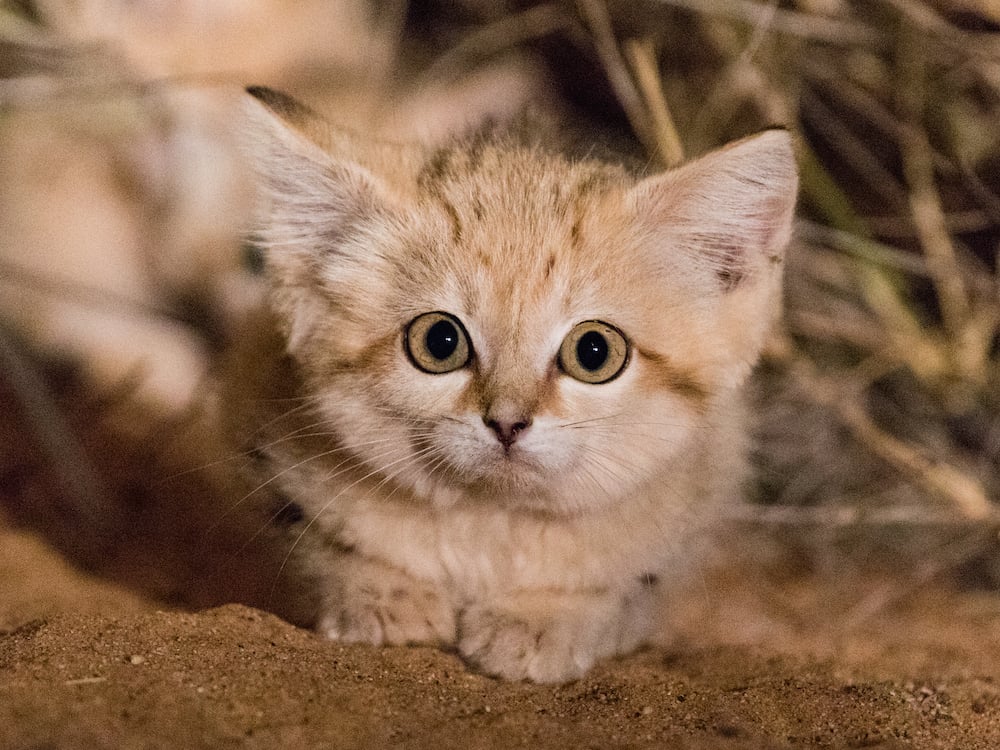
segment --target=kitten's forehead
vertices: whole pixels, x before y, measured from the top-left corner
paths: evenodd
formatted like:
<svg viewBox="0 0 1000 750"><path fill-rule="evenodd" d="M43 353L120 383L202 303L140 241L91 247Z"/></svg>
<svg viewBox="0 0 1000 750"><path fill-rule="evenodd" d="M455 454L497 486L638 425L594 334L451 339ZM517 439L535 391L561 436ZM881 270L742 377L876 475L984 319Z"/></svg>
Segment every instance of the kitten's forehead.
<svg viewBox="0 0 1000 750"><path fill-rule="evenodd" d="M537 149L480 147L438 151L430 158L419 179L420 196L430 210L435 211L446 233L437 250L454 273L455 291L465 307L494 320L494 325L522 327L536 317L554 314L575 301L583 304L595 281L599 281L608 257L599 257L585 235L601 205L625 181L619 169L596 164L573 164Z"/></svg>
<svg viewBox="0 0 1000 750"><path fill-rule="evenodd" d="M625 183L624 172L616 166L595 162L571 162L542 148L482 143L466 147L441 148L431 154L417 178L418 189L424 197L439 201L454 223L452 228L457 236L475 227L516 232L520 228L537 233L555 223L578 220L587 202L592 202L600 193Z"/></svg>

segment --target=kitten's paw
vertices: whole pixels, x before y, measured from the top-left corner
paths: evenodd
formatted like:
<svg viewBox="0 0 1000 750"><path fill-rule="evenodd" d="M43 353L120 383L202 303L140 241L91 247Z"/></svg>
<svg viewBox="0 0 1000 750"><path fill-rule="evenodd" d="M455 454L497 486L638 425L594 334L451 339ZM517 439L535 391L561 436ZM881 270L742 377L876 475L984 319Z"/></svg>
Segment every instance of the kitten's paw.
<svg viewBox="0 0 1000 750"><path fill-rule="evenodd" d="M635 649L651 631L653 606L656 600L651 586L637 582L618 590L564 591L523 591L508 595L486 605L472 605L459 614L458 650L473 666L490 675L513 680L527 679L539 683L561 683L581 678L598 660Z"/></svg>
<svg viewBox="0 0 1000 750"><path fill-rule="evenodd" d="M442 592L395 569L375 563L362 561L347 566L324 607L316 627L319 633L329 638L349 643L362 642L377 645L442 644L454 643L456 626L454 611L448 599Z"/></svg>
<svg viewBox="0 0 1000 750"><path fill-rule="evenodd" d="M494 610L473 608L462 612L458 645L460 653L475 667L487 674L511 680L529 680L540 683L559 683L571 681L582 677L600 656L608 652L600 648L592 633L570 621L537 621Z"/></svg>

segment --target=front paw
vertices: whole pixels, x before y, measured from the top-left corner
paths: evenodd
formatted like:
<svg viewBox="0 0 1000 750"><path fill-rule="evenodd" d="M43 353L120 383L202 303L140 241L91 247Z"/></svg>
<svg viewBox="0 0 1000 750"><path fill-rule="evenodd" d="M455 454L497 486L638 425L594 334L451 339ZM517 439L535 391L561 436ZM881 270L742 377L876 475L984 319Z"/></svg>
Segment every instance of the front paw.
<svg viewBox="0 0 1000 750"><path fill-rule="evenodd" d="M461 654L477 669L487 674L509 680L529 680L540 683L562 683L580 678L588 671L599 655L593 638L568 622L541 620L520 617L500 611L473 608L461 613L458 647Z"/></svg>
<svg viewBox="0 0 1000 750"><path fill-rule="evenodd" d="M454 609L445 594L429 584L417 580L394 568L371 561L353 560L339 567L336 577L328 587L328 594L316 627L317 631L329 638L349 643L369 643L375 645L446 644L454 643L456 630Z"/></svg>
<svg viewBox="0 0 1000 750"><path fill-rule="evenodd" d="M643 641L651 628L655 597L649 586L637 584L620 590L608 591L593 590L586 592L523 591L486 604L474 604L459 614L458 648L461 654L475 667L488 674L510 680L529 680L540 683L562 683L580 678L600 659L631 651Z"/></svg>

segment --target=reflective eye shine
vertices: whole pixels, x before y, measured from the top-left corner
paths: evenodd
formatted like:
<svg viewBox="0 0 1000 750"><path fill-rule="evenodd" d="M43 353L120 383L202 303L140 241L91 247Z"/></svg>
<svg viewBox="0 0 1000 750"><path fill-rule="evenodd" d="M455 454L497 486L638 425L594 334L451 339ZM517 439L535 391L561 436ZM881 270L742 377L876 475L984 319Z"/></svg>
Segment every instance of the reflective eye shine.
<svg viewBox="0 0 1000 750"><path fill-rule="evenodd" d="M591 320L579 323L570 332L564 340L559 350L559 365L566 374L582 382L593 384L606 383L618 376L627 367L629 356L629 345L623 334L615 327L602 321Z"/></svg>
<svg viewBox="0 0 1000 750"><path fill-rule="evenodd" d="M465 329L457 318L445 312L430 312L419 316L412 321L407 328L405 336L405 344L407 352L413 364L422 371L433 374L441 374L456 370L466 365L471 357L471 346Z"/></svg>

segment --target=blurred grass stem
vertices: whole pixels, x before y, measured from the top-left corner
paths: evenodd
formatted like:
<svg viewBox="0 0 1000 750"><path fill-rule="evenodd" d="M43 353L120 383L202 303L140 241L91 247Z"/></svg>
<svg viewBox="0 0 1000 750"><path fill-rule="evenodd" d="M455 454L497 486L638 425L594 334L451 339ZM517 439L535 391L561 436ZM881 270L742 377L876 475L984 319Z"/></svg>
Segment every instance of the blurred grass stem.
<svg viewBox="0 0 1000 750"><path fill-rule="evenodd" d="M922 36L904 22L897 51L897 67L901 84L898 88L898 102L904 122L899 141L912 216L938 299L944 329L954 347L954 365L958 376L983 383L988 343L978 342L967 335L972 306L947 226L936 184L932 148L922 123L926 104L926 52Z"/></svg>

